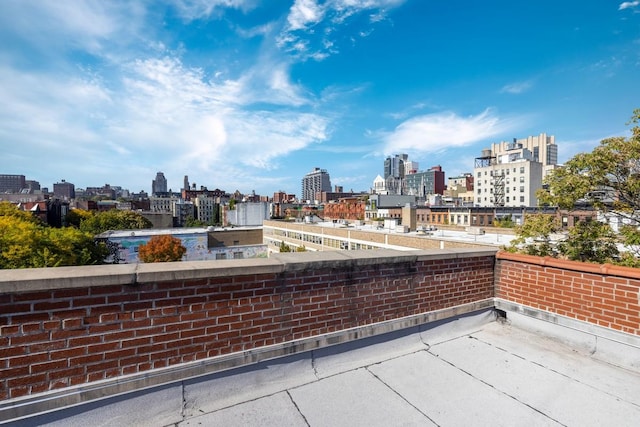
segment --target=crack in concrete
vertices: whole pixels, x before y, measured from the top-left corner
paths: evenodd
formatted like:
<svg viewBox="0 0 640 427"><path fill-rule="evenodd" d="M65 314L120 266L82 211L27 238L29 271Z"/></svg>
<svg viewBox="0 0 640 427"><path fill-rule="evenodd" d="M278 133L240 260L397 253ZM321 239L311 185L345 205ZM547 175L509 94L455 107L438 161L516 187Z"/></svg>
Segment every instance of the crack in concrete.
<svg viewBox="0 0 640 427"><path fill-rule="evenodd" d="M310 425L308 421L305 416L300 409L290 393L289 390L285 390L285 391L289 398L292 403L300 415L303 419L305 423L308 427L310 427Z"/></svg>
<svg viewBox="0 0 640 427"><path fill-rule="evenodd" d="M373 372L367 367L363 368L376 379L404 401L436 426L441 427L438 423L421 410L410 401L401 394Z"/></svg>
<svg viewBox="0 0 640 427"><path fill-rule="evenodd" d="M471 337L479 342L497 349L515 357L551 372L569 380L590 388L597 391L634 406L640 408L640 404L628 400L622 397L597 387L597 386L588 383L562 372L555 369L550 366L542 364L542 363L517 354L476 337Z"/></svg>
<svg viewBox="0 0 640 427"><path fill-rule="evenodd" d="M469 376L475 380L493 389L499 393L514 400L519 403L529 408L547 418L552 421L562 426L568 427L558 420L545 413L531 405L518 399L518 398L496 387L492 384L482 379L477 377L471 373L465 370L451 362L430 351L427 352L452 367ZM477 338L469 336L469 338L477 339Z"/></svg>

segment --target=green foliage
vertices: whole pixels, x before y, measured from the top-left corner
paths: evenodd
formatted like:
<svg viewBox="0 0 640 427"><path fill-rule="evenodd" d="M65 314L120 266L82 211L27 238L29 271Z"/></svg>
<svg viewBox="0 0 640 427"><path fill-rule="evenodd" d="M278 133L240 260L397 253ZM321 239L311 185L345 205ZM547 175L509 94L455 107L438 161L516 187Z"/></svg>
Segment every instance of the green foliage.
<svg viewBox="0 0 640 427"><path fill-rule="evenodd" d="M584 201L598 208L608 211L614 211L623 218L638 222L636 214L640 209L640 127L634 126L631 138L617 137L605 139L592 152L578 154L568 161L563 168L556 169L545 178L546 188L540 191L538 196L543 203L570 210L574 208L577 202ZM640 119L640 109L634 111L631 123L637 123Z"/></svg>
<svg viewBox="0 0 640 427"><path fill-rule="evenodd" d="M620 254L616 245L616 237L609 225L596 221L581 221L569 230L567 239L558 244L558 251L569 259L578 261L602 263L610 262Z"/></svg>
<svg viewBox="0 0 640 427"><path fill-rule="evenodd" d="M282 241L280 245L279 250L281 253L286 252L292 252L292 248L283 241Z"/></svg>
<svg viewBox="0 0 640 427"><path fill-rule="evenodd" d="M234 199L230 199L229 202L229 210L235 210L236 200Z"/></svg>
<svg viewBox="0 0 640 427"><path fill-rule="evenodd" d="M92 235L70 227L60 228L53 228L42 223L27 212L22 212L12 205L0 203L0 269L47 267L100 264L107 253L105 245L94 241Z"/></svg>
<svg viewBox="0 0 640 427"><path fill-rule="evenodd" d="M523 224L516 227L516 233L517 237L511 242L511 246L506 249L512 252L523 252L530 255L543 256L552 256L556 255L556 249L552 241L551 235L558 232L560 225L556 217L552 215L542 214L534 214L532 215L526 215Z"/></svg>
<svg viewBox="0 0 640 427"><path fill-rule="evenodd" d="M66 223L70 226L77 227L75 228L80 228L80 224L85 220L91 217L93 214L89 211L82 209L71 209L66 217Z"/></svg>
<svg viewBox="0 0 640 427"><path fill-rule="evenodd" d="M300 246L296 248L296 252L306 252L307 250L305 246L303 245L304 246Z"/></svg>
<svg viewBox="0 0 640 427"><path fill-rule="evenodd" d="M203 221L197 219L192 217L188 217L185 221L185 227L206 227L208 224Z"/></svg>
<svg viewBox="0 0 640 427"><path fill-rule="evenodd" d="M502 218L494 218L493 222L493 226L499 228L514 228L516 224L514 222L511 215L509 215Z"/></svg>
<svg viewBox="0 0 640 427"><path fill-rule="evenodd" d="M91 215L89 218L84 219L80 224L80 229L93 235L99 234L109 230L122 230L139 229L152 228L152 223L138 213L133 211L110 210Z"/></svg>
<svg viewBox="0 0 640 427"><path fill-rule="evenodd" d="M140 260L145 263L160 262L171 262L180 261L186 252L186 248L179 239L170 235L158 235L152 237L146 244L140 245L138 255Z"/></svg>
<svg viewBox="0 0 640 427"><path fill-rule="evenodd" d="M605 139L591 152L577 154L561 168L553 170L545 179L545 187L536 194L541 204L554 206L571 211L581 204L593 206L608 218L615 219L620 226L617 237L608 224L597 222L578 223L568 232L567 239L557 246L558 255L575 260L595 262L615 262L627 265L640 265L640 125L640 109L635 109L629 124L634 124L631 130L631 137L614 137ZM622 243L627 250L622 254L618 254L616 242ZM518 244L522 245L521 239Z"/></svg>

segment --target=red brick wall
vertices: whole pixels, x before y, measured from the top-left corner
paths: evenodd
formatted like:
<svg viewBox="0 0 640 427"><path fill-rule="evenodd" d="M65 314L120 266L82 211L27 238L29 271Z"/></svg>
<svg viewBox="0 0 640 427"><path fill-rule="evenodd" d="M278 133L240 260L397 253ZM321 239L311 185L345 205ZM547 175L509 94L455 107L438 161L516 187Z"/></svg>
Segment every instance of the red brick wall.
<svg viewBox="0 0 640 427"><path fill-rule="evenodd" d="M585 263L498 252L496 264L496 297L516 303L635 335L640 335L640 269Z"/></svg>
<svg viewBox="0 0 640 427"><path fill-rule="evenodd" d="M412 260L381 257L374 262L357 263L351 261L308 263L304 270L287 271L286 264L282 273L251 274L251 267L244 269L242 275L127 285L115 285L0 293L0 399L12 398L187 362L426 312L493 297L494 256L459 255L447 258L419 257Z"/></svg>

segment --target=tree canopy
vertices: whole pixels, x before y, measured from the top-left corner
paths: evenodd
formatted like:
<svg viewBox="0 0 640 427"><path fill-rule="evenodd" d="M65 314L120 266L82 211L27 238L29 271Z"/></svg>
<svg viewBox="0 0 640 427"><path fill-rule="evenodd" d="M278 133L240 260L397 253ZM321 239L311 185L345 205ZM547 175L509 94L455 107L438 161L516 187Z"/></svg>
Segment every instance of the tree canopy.
<svg viewBox="0 0 640 427"><path fill-rule="evenodd" d="M133 211L124 211L115 209L90 215L89 217L81 220L79 226L81 230L96 235L109 230L122 230L139 229L152 228L153 224L147 219L138 213Z"/></svg>
<svg viewBox="0 0 640 427"><path fill-rule="evenodd" d="M613 137L602 140L599 145L590 152L576 154L562 167L552 171L545 177L544 186L537 195L542 205L555 206L561 209L571 211L579 208L592 207L598 210L599 221L579 221L564 237L552 245L551 234L560 232L561 228L554 218L543 215L527 216L523 225L517 228L517 237L512 243L511 250L520 250L530 254L558 256L574 260L597 262L613 262L633 266L640 266L640 128L640 109L635 109L629 123L633 125L630 137ZM622 244L625 249L620 253L617 244Z"/></svg>
<svg viewBox="0 0 640 427"><path fill-rule="evenodd" d="M103 261L107 253L105 245L94 241L91 234L70 227L60 228L53 228L43 223L28 212L24 212L8 202L1 202L0 207L0 269L48 267L99 264Z"/></svg>
<svg viewBox="0 0 640 427"><path fill-rule="evenodd" d="M138 253L139 259L143 262L147 263L158 262L169 262L180 261L186 252L186 249L182 243L181 240L170 235L157 235L159 236L154 236L145 244L139 246Z"/></svg>

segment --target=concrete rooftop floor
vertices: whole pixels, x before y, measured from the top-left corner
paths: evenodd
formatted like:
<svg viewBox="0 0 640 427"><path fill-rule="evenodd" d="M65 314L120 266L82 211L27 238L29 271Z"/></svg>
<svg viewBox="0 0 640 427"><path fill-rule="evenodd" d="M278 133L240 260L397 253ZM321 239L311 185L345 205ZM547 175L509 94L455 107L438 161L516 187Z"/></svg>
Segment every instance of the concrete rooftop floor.
<svg viewBox="0 0 640 427"><path fill-rule="evenodd" d="M600 360L584 347L567 345L561 339L506 323L493 321L493 312L483 312L437 325L424 326L261 363L132 394L103 400L17 422L16 425L85 426L452 426L640 426L640 370L618 366L611 360Z"/></svg>

